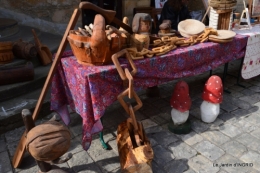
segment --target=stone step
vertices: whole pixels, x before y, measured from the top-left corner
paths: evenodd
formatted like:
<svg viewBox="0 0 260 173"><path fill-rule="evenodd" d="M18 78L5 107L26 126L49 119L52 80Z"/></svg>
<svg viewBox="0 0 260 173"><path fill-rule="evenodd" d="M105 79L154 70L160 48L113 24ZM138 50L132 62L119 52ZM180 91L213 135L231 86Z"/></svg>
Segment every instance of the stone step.
<svg viewBox="0 0 260 173"><path fill-rule="evenodd" d="M39 36L40 38L41 33L43 32L39 30L39 29L28 26L20 25L18 23L18 32L17 32L14 34L10 36L6 37L0 37L0 41L12 41L14 42L20 40L18 39L22 39L24 41L29 42L33 42L34 44L34 38L32 33L32 29L34 29L38 37Z"/></svg>
<svg viewBox="0 0 260 173"><path fill-rule="evenodd" d="M46 66L42 66L39 59L34 59L30 61L32 61L34 65L35 76L34 80L30 81L0 86L0 134L13 129L24 125L22 120L21 113L22 109L27 108L33 112L40 95L43 86L50 69L51 64ZM0 38L0 41L18 41L20 38L24 41L29 42L34 44L34 38L32 33L32 29L34 29L39 39L42 44L47 46L54 55L55 51L56 53L62 39L62 36L44 32L30 26L18 25L19 31L15 34L11 36ZM47 95L42 106L39 116L44 116L50 114L50 90ZM0 65L0 67L13 66L25 64L28 60L20 59L16 57L13 62L5 65ZM65 49L70 49L69 45Z"/></svg>
<svg viewBox="0 0 260 173"><path fill-rule="evenodd" d="M34 29L36 33L37 36L42 44L48 46L51 52L56 52L58 47L59 46L63 36L54 34L41 31L39 29L28 26L20 25L18 25L19 29L19 31L15 34L11 36L2 38L0 36L0 41L12 41L14 42L19 40L20 39L21 39L26 42L29 42L34 44L34 38L32 33L32 29Z"/></svg>
<svg viewBox="0 0 260 173"><path fill-rule="evenodd" d="M39 58L35 58L30 60L31 61L32 61L35 68L35 76L34 80L30 81L22 82L8 85L4 85L0 86L0 102L2 102L13 98L29 92L38 88L42 87L45 81L49 71L51 64L50 64L46 66L42 66L39 60ZM21 39L26 42L30 42L34 44L34 38L32 33L32 29L34 29L38 37L42 44L47 45L50 50L53 53L55 53L61 41L62 37L59 35L43 32L35 28L33 28L29 26L19 25L19 31L15 34L11 36L3 38L0 38L0 41L13 41L13 42L18 40ZM26 60L15 57L13 61L10 63L2 65L0 65L0 69L2 68L21 65L26 63L28 61Z"/></svg>
<svg viewBox="0 0 260 173"><path fill-rule="evenodd" d="M33 112L39 98L40 94L42 90L43 89L39 88L35 90L30 92L31 93L24 94L18 97L13 98L3 102L0 102L0 134L1 134L19 127L24 126L23 119L22 121L21 113L22 109L28 109L32 111L30 112ZM44 100L41 108L38 117L43 117L51 113L50 108L50 91L49 89Z"/></svg>
<svg viewBox="0 0 260 173"><path fill-rule="evenodd" d="M14 35L15 34L19 31L18 24L18 22L12 19L4 18L0 18L0 38L3 38Z"/></svg>
<svg viewBox="0 0 260 173"><path fill-rule="evenodd" d="M34 69L35 77L34 75L34 80L30 81L23 82L6 85L1 85L0 88L0 96L1 94L0 100L0 104L5 101L9 99L12 99L21 95L32 91L39 88L42 88L44 84L49 71L51 65L46 65L48 66L39 66Z"/></svg>

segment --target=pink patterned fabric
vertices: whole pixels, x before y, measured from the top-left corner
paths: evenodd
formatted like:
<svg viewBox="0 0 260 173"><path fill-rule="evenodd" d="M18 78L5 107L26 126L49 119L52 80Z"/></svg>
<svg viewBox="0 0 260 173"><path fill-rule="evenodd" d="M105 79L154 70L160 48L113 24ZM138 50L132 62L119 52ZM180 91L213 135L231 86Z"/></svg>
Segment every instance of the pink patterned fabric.
<svg viewBox="0 0 260 173"><path fill-rule="evenodd" d="M51 97L51 109L60 112L59 109L64 108L63 105L68 105L79 114L80 114L83 120L82 146L86 150L90 147L92 134L102 131L103 128L100 119L103 115L107 107L117 100L117 96L123 91L123 83L114 65L113 64L102 66L85 66L78 63L71 51L65 52L56 72L52 80ZM195 45L174 50L165 55L134 61L138 69L137 73L134 77L134 84L135 90L138 90L154 86L179 78L196 75L208 71L233 60L241 58L245 55L245 49L247 42L247 36L236 35L233 41L229 43L221 44L209 42ZM123 68L130 67L126 60L124 58L120 58L121 63ZM69 114L62 114L62 119L66 120L67 125L69 122Z"/></svg>

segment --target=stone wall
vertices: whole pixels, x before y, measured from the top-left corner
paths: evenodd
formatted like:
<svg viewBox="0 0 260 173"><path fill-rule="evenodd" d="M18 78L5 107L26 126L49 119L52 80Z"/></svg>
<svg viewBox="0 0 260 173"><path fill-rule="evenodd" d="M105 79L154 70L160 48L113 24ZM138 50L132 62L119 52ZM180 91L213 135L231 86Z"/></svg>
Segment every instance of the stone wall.
<svg viewBox="0 0 260 173"><path fill-rule="evenodd" d="M14 19L23 24L36 27L43 30L54 32L59 34L63 34L70 19L74 9L78 7L80 0L0 0L0 17L6 17ZM80 23L81 18L80 16L79 21Z"/></svg>
<svg viewBox="0 0 260 173"><path fill-rule="evenodd" d="M73 11L73 9L77 7L80 1L81 0L1 0L0 4L2 4L0 6L6 9L11 9L15 12L22 13L36 18L40 18L43 20L60 23L67 23L70 18Z"/></svg>
<svg viewBox="0 0 260 173"><path fill-rule="evenodd" d="M206 11L205 7L204 6L202 1L204 0L189 0L188 7L190 11L191 11L205 10Z"/></svg>
<svg viewBox="0 0 260 173"><path fill-rule="evenodd" d="M122 7L123 5L122 9L123 17L125 16L128 17L129 21L130 26L132 24L133 14L133 9L136 7L149 7L151 2L151 0L122 0Z"/></svg>
<svg viewBox="0 0 260 173"><path fill-rule="evenodd" d="M63 35L63 34L70 19L74 9L78 7L80 0L0 0L0 17L5 17L9 18L14 19L20 23L26 25L35 27L48 32L52 32L58 34ZM122 0L122 17L126 16L129 17L130 25L133 17L133 8L135 7L150 6L151 0ZM202 2L202 0L190 0L189 5L190 10L197 10L204 9ZM78 22L78 26L81 26L81 17L79 17Z"/></svg>

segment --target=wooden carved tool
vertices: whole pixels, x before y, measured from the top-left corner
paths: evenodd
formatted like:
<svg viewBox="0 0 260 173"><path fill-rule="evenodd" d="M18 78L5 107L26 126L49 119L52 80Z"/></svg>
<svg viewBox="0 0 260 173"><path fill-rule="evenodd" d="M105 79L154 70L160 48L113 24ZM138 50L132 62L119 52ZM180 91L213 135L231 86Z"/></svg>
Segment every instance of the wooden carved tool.
<svg viewBox="0 0 260 173"><path fill-rule="evenodd" d="M36 49L40 57L41 62L43 65L47 65L51 63L52 61L52 55L49 49L46 45L42 45L35 32L33 28L32 31L32 32L34 36L35 41Z"/></svg>
<svg viewBox="0 0 260 173"><path fill-rule="evenodd" d="M151 163L154 155L150 142L146 136L142 123L137 121L135 115L134 111L138 110L142 106L142 102L133 89L133 77L127 68L125 70L125 75L129 81L129 87L122 93L118 95L118 99L120 103L124 108L129 115L130 116L127 120L123 122L118 125L117 134L117 143L120 161L121 169L122 172L127 173L125 172L131 173L135 172L136 173L152 173L152 167ZM130 98L132 94L138 105L133 108L131 104L126 103L123 98L126 94ZM118 73L119 71L117 67Z"/></svg>
<svg viewBox="0 0 260 173"><path fill-rule="evenodd" d="M58 63L59 63L63 53L68 43L67 38L68 35L70 30L73 30L77 22L78 16L79 18L80 13L79 9L75 9L73 14L70 20L68 25L61 42L56 55L49 72L46 80L39 98L32 116L33 120L37 120L36 119L38 115L44 99L46 95L49 85L50 87L51 80L57 68ZM25 133L23 133L23 134L16 149L12 162L14 168L17 168L21 162L21 160L25 151L25 146L26 142Z"/></svg>
<svg viewBox="0 0 260 173"><path fill-rule="evenodd" d="M0 68L0 85L3 85L15 83L29 81L34 79L34 68L32 63L30 62L28 62L24 65L23 65L8 67Z"/></svg>

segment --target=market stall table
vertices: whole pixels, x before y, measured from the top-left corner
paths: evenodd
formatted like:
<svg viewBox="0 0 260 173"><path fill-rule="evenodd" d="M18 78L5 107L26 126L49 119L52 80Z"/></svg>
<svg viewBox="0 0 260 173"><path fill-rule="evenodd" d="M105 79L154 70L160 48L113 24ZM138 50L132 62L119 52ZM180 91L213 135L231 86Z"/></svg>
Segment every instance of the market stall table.
<svg viewBox="0 0 260 173"><path fill-rule="evenodd" d="M69 114L67 110L67 104L82 117L83 128L82 143L84 149L87 150L90 146L92 138L92 134L102 131L103 128L100 119L103 115L107 107L117 100L117 96L123 91L123 83L114 65L113 64L102 66L85 66L78 63L71 51L65 52L56 72L52 80L51 97L51 109L59 113L66 124L69 124ZM161 84L179 78L197 75L216 68L228 62L241 58L245 55L245 49L247 41L247 36L236 35L232 42L221 44L210 42L202 43L187 47L181 47L174 50L165 55L134 61L138 71L134 78L134 87L136 91ZM123 69L130 66L124 58L120 58Z"/></svg>

